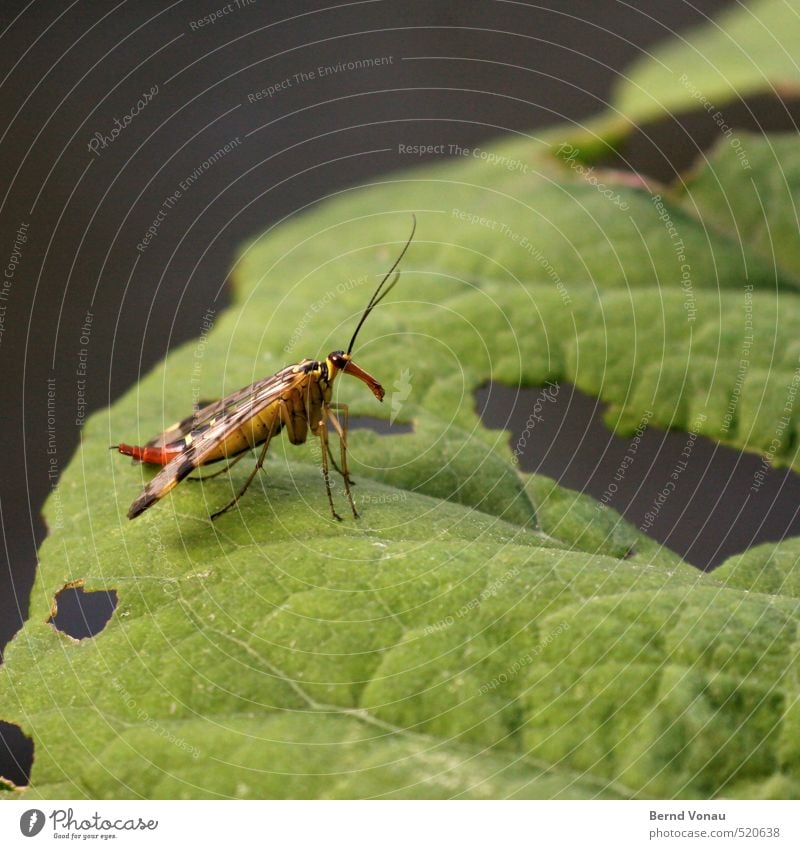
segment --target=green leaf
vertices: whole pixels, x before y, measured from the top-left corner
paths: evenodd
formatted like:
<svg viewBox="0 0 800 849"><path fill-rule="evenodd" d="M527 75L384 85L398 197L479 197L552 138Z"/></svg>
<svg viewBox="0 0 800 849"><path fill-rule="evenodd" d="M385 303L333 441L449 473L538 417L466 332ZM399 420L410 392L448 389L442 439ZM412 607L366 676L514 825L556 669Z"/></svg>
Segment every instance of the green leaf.
<svg viewBox="0 0 800 849"><path fill-rule="evenodd" d="M311 465L271 463L269 492L213 526L203 518L203 487L190 488L128 526L114 521L115 506L91 512L95 532L75 523L71 543L55 532L44 545L30 621L9 648L1 682L5 718L17 720L36 741L33 797L130 797L601 797L787 794L797 791L796 701L797 602L765 566L774 560L787 576L797 567L797 542L761 547L740 571L735 558L709 578L676 561L649 564L636 549L647 541L612 512L538 477L528 478L527 489L550 531L546 536L464 507L359 479L365 490L365 524L344 528L313 513L318 476ZM51 598L66 574L82 576L87 590L115 587L121 603L100 635L76 643L45 624ZM559 532L591 549L625 545L627 560L569 549L553 536ZM85 447L79 458L85 468L108 465L107 457Z"/></svg>
<svg viewBox="0 0 800 849"><path fill-rule="evenodd" d="M520 385L550 384L541 404L567 379L610 402L610 421L634 433L646 424L690 428L765 453L774 462L796 464L796 415L786 411L797 354L797 251L787 224L794 188L770 183L771 160L754 156L751 189L720 150L684 193L652 198L637 182L576 166L556 128L542 139L501 142L451 166L416 170L349 191L248 245L235 266L235 303L208 335L179 349L110 409L95 414L85 426L82 445L44 509L51 533L43 546L27 624L9 646L0 676L0 715L34 737L33 797L444 797L489 798L793 796L800 792L798 733L796 542L760 547L703 576L649 540L606 507L541 477L519 475L508 433L484 429L475 408L474 390L489 379ZM319 469L319 445L274 442L266 467L237 509L213 523L207 517L243 483L247 468L204 483L185 482L133 523L124 514L149 474L106 449L118 440L141 443L187 413L196 398L229 392L301 358L344 347L369 296L406 239L413 210L419 223L397 290L372 315L353 353L388 389L383 408L362 386L341 376L335 394L356 415L379 415L412 424L412 432L388 437L355 430L348 441L361 519L331 520ZM102 633L78 643L48 625L59 589L76 582L89 591L115 589L119 606ZM756 194L769 198L769 220L784 228L785 243L770 254L751 210ZM717 211L713 179L738 195L729 217ZM787 174L794 173L794 148L768 138ZM743 385L736 376L745 332L754 335ZM748 236L737 242L737 221L747 221ZM340 484L333 493L342 513L347 507ZM536 439L534 408L527 439Z"/></svg>
<svg viewBox="0 0 800 849"><path fill-rule="evenodd" d="M370 238L394 242L396 254L408 229L408 213L384 210L418 210L419 236L407 255L399 306L392 312L384 305L374 314L359 356L373 369L372 340L380 340L381 361L392 364L389 382L408 369L414 374L413 404L438 419L471 430L477 421L464 395L488 379L529 386L563 379L608 402L607 423L630 434L642 423L696 432L766 456L771 464L797 466L797 418L792 408L785 419L797 365L798 274L795 269L800 240L791 230L796 188L792 182L800 152L781 136L762 141L773 157L760 156L756 139L747 140L754 162L746 171L732 150L721 145L698 178L696 200L668 192L652 195L644 188L552 156L568 137L556 129L546 135L552 146L549 160L540 143L507 142L491 148L492 158L438 168L420 169L379 185L344 194L309 218L290 223L272 238L254 244L239 261L239 279L251 309L270 317L253 343L287 348L287 353L317 354L341 344L360 307L359 295L394 255L368 249ZM718 181L748 215L741 220L748 235L739 241L739 230L720 221L721 212L704 217L712 202L702 202L700 182ZM269 295L275 286L308 304L304 314ZM759 234L779 224L780 242L769 254ZM325 311L327 336L312 336L319 311ZM325 246L329 238L349 247L333 260ZM254 377L252 365L230 387ZM757 222L754 210L770 208L767 218ZM376 235L365 238L365 220ZM732 171L731 157L739 163L739 173ZM271 367L283 364L265 357Z"/></svg>
<svg viewBox="0 0 800 849"><path fill-rule="evenodd" d="M796 95L800 89L800 68L796 60L796 46L800 37L800 4L795 0L757 0L744 4L737 4L714 20L649 51L628 69L617 89L613 102L615 109L638 124L655 119L664 114L704 109L713 115L735 98L742 98L761 93ZM719 118L725 123L724 113Z"/></svg>
<svg viewBox="0 0 800 849"><path fill-rule="evenodd" d="M686 211L715 231L726 235L744 247L749 254L774 264L782 275L800 284L800 243L798 215L800 204L800 159L797 134L772 134L765 136L753 133L742 132L732 139L721 139L696 171L688 176L674 192Z"/></svg>

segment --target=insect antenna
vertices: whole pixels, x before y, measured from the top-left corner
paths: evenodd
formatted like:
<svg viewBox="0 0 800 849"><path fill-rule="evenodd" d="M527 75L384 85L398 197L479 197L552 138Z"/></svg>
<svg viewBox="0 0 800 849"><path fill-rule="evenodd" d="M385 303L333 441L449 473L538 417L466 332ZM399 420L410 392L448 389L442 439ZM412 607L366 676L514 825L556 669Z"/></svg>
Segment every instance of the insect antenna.
<svg viewBox="0 0 800 849"><path fill-rule="evenodd" d="M415 233L416 225L416 217L412 213L412 230L402 250L390 269L382 280L369 302L354 332L347 350L347 354L351 354L358 334L368 316L375 307L380 303L396 284L399 278L399 274L396 270L412 241Z"/></svg>

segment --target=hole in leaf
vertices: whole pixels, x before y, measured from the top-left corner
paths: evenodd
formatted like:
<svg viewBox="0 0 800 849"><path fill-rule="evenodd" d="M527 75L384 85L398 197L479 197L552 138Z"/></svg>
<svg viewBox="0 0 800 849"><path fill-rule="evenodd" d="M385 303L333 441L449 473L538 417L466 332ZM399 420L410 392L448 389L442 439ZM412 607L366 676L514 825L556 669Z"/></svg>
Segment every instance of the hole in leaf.
<svg viewBox="0 0 800 849"><path fill-rule="evenodd" d="M86 592L79 583L66 586L55 595L51 616L47 621L60 631L77 640L95 636L102 630L110 619L117 605L117 590L107 590Z"/></svg>
<svg viewBox="0 0 800 849"><path fill-rule="evenodd" d="M368 429L380 435L394 435L405 434L413 432L413 427L410 423L396 422L392 423L386 420L374 417L355 417L350 419L349 426L349 430L364 429Z"/></svg>
<svg viewBox="0 0 800 849"><path fill-rule="evenodd" d="M556 480L561 486L586 494L618 511L639 530L682 556L690 564L710 570L732 555L764 542L775 542L800 533L800 476L790 471L765 467L761 455L738 451L707 438L680 431L666 432L651 426L629 437L614 435L601 420L607 405L565 383L557 384L558 392L548 392L549 401L542 397L549 387L517 389L493 382L476 391L476 410L486 427L511 431L511 447L523 471L539 473ZM756 492L751 491L755 481L761 481Z"/></svg>
<svg viewBox="0 0 800 849"><path fill-rule="evenodd" d="M32 739L26 736L17 725L0 721L0 783L4 779L17 787L28 786L33 760L34 747Z"/></svg>
<svg viewBox="0 0 800 849"><path fill-rule="evenodd" d="M711 110L703 109L667 115L632 129L630 135L616 145L617 151L598 155L587 154L585 161L598 167L606 167L643 174L664 183L671 183L682 173L695 166L705 152L726 136L723 131L729 126L733 131L749 131L758 133L788 131L795 132L800 124L800 99L788 96L782 99L766 93L745 99L725 103ZM720 127L719 120L724 120L724 127Z"/></svg>

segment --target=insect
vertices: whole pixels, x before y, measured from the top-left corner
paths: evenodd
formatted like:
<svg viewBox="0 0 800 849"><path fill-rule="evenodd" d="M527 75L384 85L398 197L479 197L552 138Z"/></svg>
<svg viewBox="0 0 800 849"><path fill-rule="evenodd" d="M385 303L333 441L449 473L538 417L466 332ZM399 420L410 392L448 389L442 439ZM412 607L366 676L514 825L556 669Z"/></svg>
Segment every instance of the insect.
<svg viewBox="0 0 800 849"><path fill-rule="evenodd" d="M168 493L197 467L226 460L225 467L201 479L206 480L230 469L252 448L261 446L255 466L235 497L210 516L212 520L231 510L245 493L264 463L271 440L284 430L291 444L305 444L309 431L320 439L323 475L332 516L341 522L334 506L329 475L329 462L343 479L345 492L354 516L358 517L350 486L354 484L348 472L347 455L348 406L331 402L333 384L340 372L354 377L366 384L378 400L382 402L385 391L378 381L353 361L352 352L359 333L369 315L394 287L401 273L397 269L414 237L417 219L413 217L412 230L401 252L378 286L359 320L346 351L334 350L323 360L304 359L200 409L182 421L172 426L142 447L121 443L111 448L144 463L163 467L131 505L127 515L130 520L137 517ZM329 443L329 424L339 437L341 468L336 464Z"/></svg>

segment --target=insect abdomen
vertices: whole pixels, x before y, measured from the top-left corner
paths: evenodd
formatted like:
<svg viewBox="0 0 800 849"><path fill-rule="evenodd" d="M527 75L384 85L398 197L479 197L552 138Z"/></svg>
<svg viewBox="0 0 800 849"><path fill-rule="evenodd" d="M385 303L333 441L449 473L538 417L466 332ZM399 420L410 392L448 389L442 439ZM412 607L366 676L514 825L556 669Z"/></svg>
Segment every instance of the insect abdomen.
<svg viewBox="0 0 800 849"><path fill-rule="evenodd" d="M136 460L149 464L162 466L167 464L173 458L183 452L184 446L182 439L179 443L163 446L137 446L125 444L120 444L116 446L121 454L132 457Z"/></svg>
<svg viewBox="0 0 800 849"><path fill-rule="evenodd" d="M208 456L205 462L213 462L220 459L233 457L247 450L263 443L267 437L274 419L278 417L273 426L273 437L281 432L282 424L279 419L279 414L278 402L275 402L246 421L240 427L233 431L222 441L214 452Z"/></svg>

